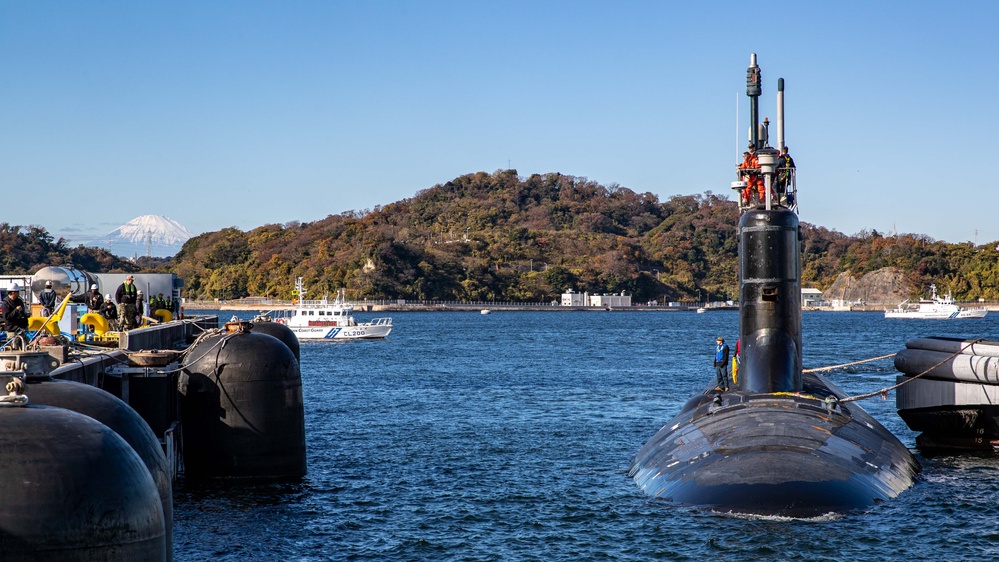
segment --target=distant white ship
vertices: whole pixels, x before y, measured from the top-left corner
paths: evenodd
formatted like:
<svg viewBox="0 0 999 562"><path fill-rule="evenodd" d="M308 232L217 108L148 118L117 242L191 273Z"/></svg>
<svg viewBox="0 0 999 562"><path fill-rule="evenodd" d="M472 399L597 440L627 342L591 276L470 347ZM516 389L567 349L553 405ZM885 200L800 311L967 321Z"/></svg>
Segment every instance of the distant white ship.
<svg viewBox="0 0 999 562"><path fill-rule="evenodd" d="M984 318L989 310L985 308L963 308L957 305L949 293L943 297L938 297L935 285L931 285L931 297L927 299L922 299L915 303L911 303L907 300L900 303L896 310L885 310L885 318L940 319L953 319Z"/></svg>
<svg viewBox="0 0 999 562"><path fill-rule="evenodd" d="M294 309L286 311L284 316L275 318L275 322L285 324L301 340L341 340L386 338L392 330L391 318L377 318L365 323L358 323L353 317L353 305L345 301L342 288L332 302L325 297L317 300L304 300L305 290L302 278L298 277L296 285L297 297Z"/></svg>

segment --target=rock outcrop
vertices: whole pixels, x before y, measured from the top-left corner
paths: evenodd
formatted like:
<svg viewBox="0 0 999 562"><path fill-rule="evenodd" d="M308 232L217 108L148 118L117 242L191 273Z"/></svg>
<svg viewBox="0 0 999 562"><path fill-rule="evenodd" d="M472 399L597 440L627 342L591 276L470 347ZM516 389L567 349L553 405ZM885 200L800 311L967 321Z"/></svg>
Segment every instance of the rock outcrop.
<svg viewBox="0 0 999 562"><path fill-rule="evenodd" d="M905 280L902 271L893 267L887 267L867 274L858 279L854 277L848 272L840 273L830 288L823 292L823 300L831 302L837 299L850 302L861 302L871 305L894 305L908 298L912 291Z"/></svg>

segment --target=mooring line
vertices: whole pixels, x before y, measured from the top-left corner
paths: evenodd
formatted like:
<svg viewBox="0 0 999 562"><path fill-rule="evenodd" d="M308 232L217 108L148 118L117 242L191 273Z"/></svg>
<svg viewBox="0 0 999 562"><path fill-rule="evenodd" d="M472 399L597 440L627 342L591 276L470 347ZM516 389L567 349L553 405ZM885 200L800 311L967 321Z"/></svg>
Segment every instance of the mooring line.
<svg viewBox="0 0 999 562"><path fill-rule="evenodd" d="M892 357L897 354L894 353L872 358L848 363L812 369L804 369L802 373L809 373L827 371L839 368L885 359Z"/></svg>
<svg viewBox="0 0 999 562"><path fill-rule="evenodd" d="M948 361L961 354L967 349L975 344L985 340L985 338L978 338L978 339L970 341L960 349L947 357L918 374L907 379L895 385L870 393L843 398L838 400L839 403L856 401L876 396L880 396L885 400L889 392L919 378Z"/></svg>

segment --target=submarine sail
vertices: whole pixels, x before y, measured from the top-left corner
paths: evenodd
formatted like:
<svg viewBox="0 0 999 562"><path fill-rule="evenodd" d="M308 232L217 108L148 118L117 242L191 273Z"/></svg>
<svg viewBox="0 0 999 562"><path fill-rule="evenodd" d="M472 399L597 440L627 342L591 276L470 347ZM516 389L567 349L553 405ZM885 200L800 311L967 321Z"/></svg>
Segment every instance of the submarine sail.
<svg viewBox="0 0 999 562"><path fill-rule="evenodd" d="M840 403L848 395L821 376L802 372L800 230L797 214L797 186L793 167L780 167L779 151L768 145L766 130L758 124L758 98L761 93L761 73L753 53L747 76L747 94L751 100L750 156L739 170L740 180L732 183L739 196L740 367L737 386L727 390L712 386L694 397L636 453L628 473L645 493L674 502L727 512L796 517L812 517L864 508L894 497L911 487L921 468L915 458L897 438L854 402ZM783 148L783 79L778 82L779 148Z"/></svg>

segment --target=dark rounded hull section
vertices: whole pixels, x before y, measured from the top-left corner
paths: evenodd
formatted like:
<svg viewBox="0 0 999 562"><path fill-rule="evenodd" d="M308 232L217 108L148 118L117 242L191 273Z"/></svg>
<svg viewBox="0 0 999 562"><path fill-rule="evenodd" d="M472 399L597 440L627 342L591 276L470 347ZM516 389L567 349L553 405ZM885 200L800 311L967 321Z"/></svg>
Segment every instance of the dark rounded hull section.
<svg viewBox="0 0 999 562"><path fill-rule="evenodd" d="M922 452L930 454L960 451L999 452L999 406L975 405L957 406L902 410L898 411L899 415L912 430L921 432L916 439L916 445Z"/></svg>
<svg viewBox="0 0 999 562"><path fill-rule="evenodd" d="M163 508L168 560L172 560L172 479L168 462L158 439L149 426L138 413L127 404L113 395L100 389L81 383L53 379L48 377L29 377L25 392L32 404L59 407L89 416L113 430L131 446L142 460L156 484Z"/></svg>
<svg viewBox="0 0 999 562"><path fill-rule="evenodd" d="M826 407L825 397L842 394L820 377L805 375L805 387L801 393L754 394L740 391L720 393L708 390L656 434L635 456L629 474L646 493L675 502L728 512L796 517L813 517L865 508L894 497L911 486L921 468L911 454L893 435L855 403Z"/></svg>
<svg viewBox="0 0 999 562"><path fill-rule="evenodd" d="M271 480L296 479L306 474L304 409L300 368L292 352L284 343L269 335L249 332L208 338L191 350L192 362L184 364L184 378L181 401L186 476L192 478L233 478Z"/></svg>
<svg viewBox="0 0 999 562"><path fill-rule="evenodd" d="M166 560L167 553L162 503L152 476L138 455L124 439L112 430L88 416L60 408L30 405L26 407L0 407L0 423L10 430L0 433L0 471L3 475L0 485L0 560L11 561L155 561Z"/></svg>
<svg viewBox="0 0 999 562"><path fill-rule="evenodd" d="M293 353L297 361L300 361L300 343L298 338L292 330L283 324L270 321L253 321L252 326L253 332L266 334L276 338L284 343Z"/></svg>
<svg viewBox="0 0 999 562"><path fill-rule="evenodd" d="M937 337L924 337L907 340L906 347L895 355L894 366L901 372L896 381L901 384L896 394L896 405L900 416L910 429L921 433L916 437L916 445L924 454L949 454L965 452L999 453L999 342L994 341Z"/></svg>

